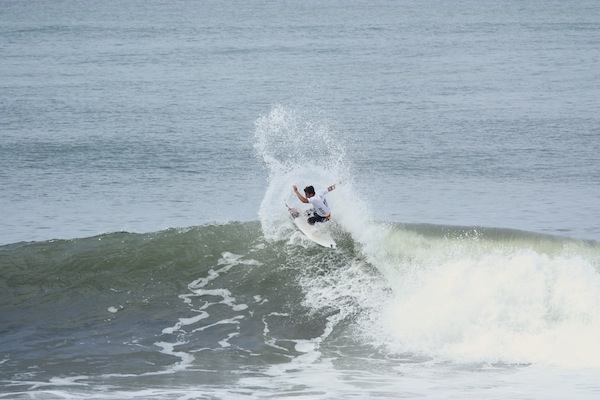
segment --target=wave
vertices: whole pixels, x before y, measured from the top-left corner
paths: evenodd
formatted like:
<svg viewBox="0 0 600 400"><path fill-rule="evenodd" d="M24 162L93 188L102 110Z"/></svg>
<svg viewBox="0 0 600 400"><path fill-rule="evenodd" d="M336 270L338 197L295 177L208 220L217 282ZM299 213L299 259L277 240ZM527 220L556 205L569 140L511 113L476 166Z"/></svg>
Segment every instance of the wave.
<svg viewBox="0 0 600 400"><path fill-rule="evenodd" d="M355 192L352 170L328 125L279 106L256 122L256 149L269 168L269 180L257 221L214 224L142 234L120 232L79 239L13 244L0 247L0 348L3 382L15 392L64 385L122 388L185 384L254 388L261 385L261 376L269 379L269 391L288 391L304 383L305 375L291 381L290 372L312 370L321 363L328 365L319 372L332 371L328 363L341 364L346 371L383 367L395 372L398 365L433 363L455 365L503 365L538 364L572 368L600 368L600 243L505 229L393 223L373 220L369 205ZM328 226L339 245L335 250L320 248L296 230L282 202L293 202L291 184L322 186L342 182L328 197L334 213ZM315 153L302 152L298 146L315 141L329 144Z"/></svg>
<svg viewBox="0 0 600 400"><path fill-rule="evenodd" d="M353 335L359 336L363 342L393 354L409 353L470 362L544 363L581 366L599 366L600 347L593 338L600 334L600 286L598 244L504 229L375 223L371 209L360 188L354 188L352 166L345 154L344 142L325 120L292 108L276 105L269 114L257 120L255 134L256 150L269 169L269 182L260 210L262 232L269 241L284 240L290 233L285 221L287 211L279 206L282 197L294 202L290 184L300 181L323 187L338 180L343 183L328 195L333 210L334 230L342 240L342 249L352 249L351 253L324 277L303 279L304 301L311 309L328 308L339 310L342 316L353 316ZM323 143L315 154L302 143Z"/></svg>
<svg viewBox="0 0 600 400"><path fill-rule="evenodd" d="M317 346L321 352L328 347L324 343L351 340L345 347L366 346L393 357L410 355L413 359L444 359L459 363L489 362L550 364L571 367L599 367L600 291L600 244L502 229L468 228L427 225L373 224L370 230L371 243L360 243L337 224L333 228L340 247L334 251L320 248L294 231L290 220L287 224L290 233L285 240L267 240L258 221L204 226L144 234L116 233L81 239L15 244L1 247L2 353L13 354L3 366L23 371L42 360L59 358L66 371L86 359L83 371L93 376L110 373L155 372L165 368L209 367L213 357L193 358L202 349L233 349L280 363L303 353L302 346ZM113 362L97 363L110 350ZM14 356L25 348L30 349L27 357Z"/></svg>

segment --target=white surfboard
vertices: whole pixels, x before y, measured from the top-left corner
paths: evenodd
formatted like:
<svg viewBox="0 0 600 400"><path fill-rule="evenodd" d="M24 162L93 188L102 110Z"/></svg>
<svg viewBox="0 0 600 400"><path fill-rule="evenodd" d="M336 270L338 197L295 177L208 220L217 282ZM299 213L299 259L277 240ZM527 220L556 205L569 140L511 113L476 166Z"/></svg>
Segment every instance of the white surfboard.
<svg viewBox="0 0 600 400"><path fill-rule="evenodd" d="M304 212L300 212L294 208L287 207L293 219L294 223L303 234L316 243L324 247L335 249L336 247L336 243L323 224L328 223L317 223L311 226L308 222L308 216Z"/></svg>

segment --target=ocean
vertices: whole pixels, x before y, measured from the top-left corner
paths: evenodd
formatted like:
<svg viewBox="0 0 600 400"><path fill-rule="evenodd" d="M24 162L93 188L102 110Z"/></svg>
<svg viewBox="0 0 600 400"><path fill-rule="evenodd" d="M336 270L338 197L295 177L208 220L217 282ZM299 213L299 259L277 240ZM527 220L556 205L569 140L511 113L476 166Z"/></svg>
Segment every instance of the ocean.
<svg viewBox="0 0 600 400"><path fill-rule="evenodd" d="M31 1L3 0L0 9L0 399L372 399L596 399L600 397L600 5L596 0L548 1L284 1ZM291 185L323 187L338 184L327 196L333 218L323 226L338 243L334 250L315 245L295 228L284 204L302 208Z"/></svg>

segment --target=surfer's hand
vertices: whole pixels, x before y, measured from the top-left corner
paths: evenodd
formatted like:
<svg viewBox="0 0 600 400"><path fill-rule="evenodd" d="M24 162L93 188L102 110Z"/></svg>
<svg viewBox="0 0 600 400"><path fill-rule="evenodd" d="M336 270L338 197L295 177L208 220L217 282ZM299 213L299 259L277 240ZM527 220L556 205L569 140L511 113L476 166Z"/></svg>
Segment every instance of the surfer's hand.
<svg viewBox="0 0 600 400"><path fill-rule="evenodd" d="M293 189L296 193L298 190L296 185L293 185Z"/></svg>

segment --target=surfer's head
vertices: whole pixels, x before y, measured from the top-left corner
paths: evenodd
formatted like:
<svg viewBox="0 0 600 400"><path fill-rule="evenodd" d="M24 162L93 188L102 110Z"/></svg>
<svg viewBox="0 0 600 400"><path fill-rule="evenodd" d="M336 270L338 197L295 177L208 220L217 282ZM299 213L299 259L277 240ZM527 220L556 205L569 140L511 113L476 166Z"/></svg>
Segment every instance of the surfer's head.
<svg viewBox="0 0 600 400"><path fill-rule="evenodd" d="M306 197L311 197L315 195L315 191L313 186L308 186L304 188L304 190Z"/></svg>

